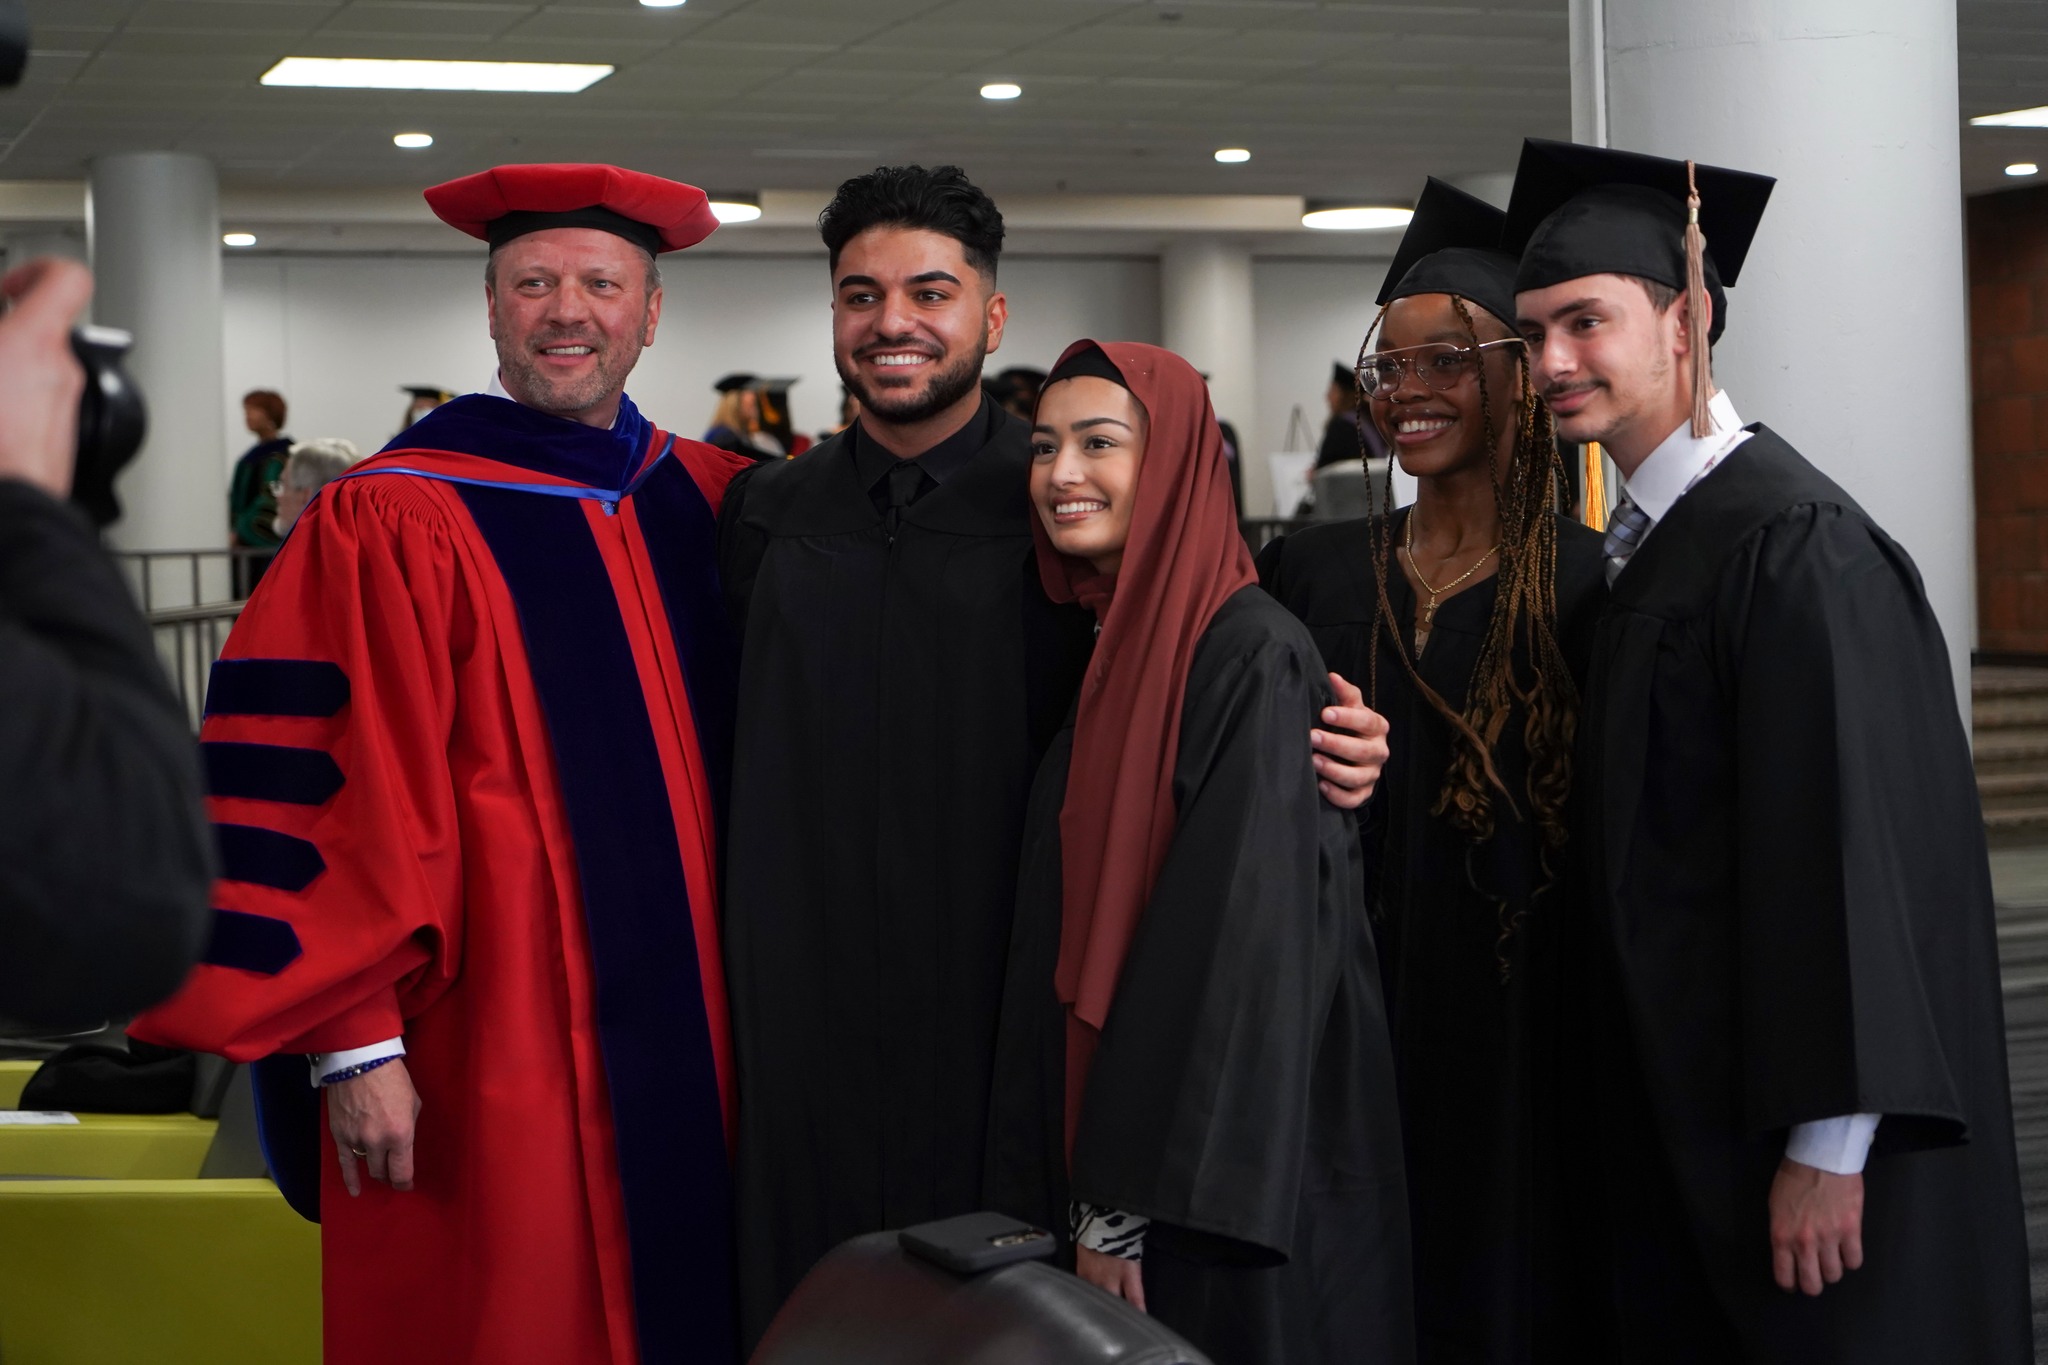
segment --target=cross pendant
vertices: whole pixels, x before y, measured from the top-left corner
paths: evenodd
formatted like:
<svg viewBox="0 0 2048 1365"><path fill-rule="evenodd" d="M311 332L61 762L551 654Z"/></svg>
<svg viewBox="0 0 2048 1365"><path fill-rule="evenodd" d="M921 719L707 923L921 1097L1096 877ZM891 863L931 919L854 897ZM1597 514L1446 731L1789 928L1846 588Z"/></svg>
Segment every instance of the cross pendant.
<svg viewBox="0 0 2048 1365"><path fill-rule="evenodd" d="M1432 594L1429 600L1424 606L1422 618L1422 624L1425 630L1432 628L1434 615L1438 605L1436 596Z"/></svg>

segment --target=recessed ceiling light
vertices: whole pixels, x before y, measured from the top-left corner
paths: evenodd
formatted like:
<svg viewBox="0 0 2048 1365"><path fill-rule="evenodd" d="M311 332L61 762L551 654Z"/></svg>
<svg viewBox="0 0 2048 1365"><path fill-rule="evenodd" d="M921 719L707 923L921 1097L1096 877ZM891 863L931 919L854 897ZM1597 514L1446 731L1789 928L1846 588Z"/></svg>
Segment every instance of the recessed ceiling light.
<svg viewBox="0 0 2048 1365"><path fill-rule="evenodd" d="M1248 149L1240 148L1222 148L1214 152L1214 160L1220 163L1233 164L1248 162L1251 158L1251 153Z"/></svg>
<svg viewBox="0 0 2048 1365"><path fill-rule="evenodd" d="M222 241L225 246L236 248L245 248L255 246L257 239L254 234L243 232L230 232L223 235Z"/></svg>
<svg viewBox="0 0 2048 1365"><path fill-rule="evenodd" d="M755 221L762 217L762 210L758 204L730 198L715 198L710 201L710 207L721 224L735 224Z"/></svg>
<svg viewBox="0 0 2048 1365"><path fill-rule="evenodd" d="M1017 99L1022 93L1021 86L1013 83L999 82L982 85L980 92L984 99L999 101Z"/></svg>
<svg viewBox="0 0 2048 1365"><path fill-rule="evenodd" d="M1413 217L1413 210L1408 208L1363 206L1344 206L1314 209L1304 213L1301 221L1304 227L1323 230L1346 231L1380 230L1406 227Z"/></svg>
<svg viewBox="0 0 2048 1365"><path fill-rule="evenodd" d="M2048 127L2048 105L2032 108L1992 114L1972 118L1970 122L1974 126L2018 127Z"/></svg>
<svg viewBox="0 0 2048 1365"><path fill-rule="evenodd" d="M431 134L413 132L396 134L393 138L394 145L402 149L414 150L429 148L435 143Z"/></svg>
<svg viewBox="0 0 2048 1365"><path fill-rule="evenodd" d="M614 72L612 65L542 63L287 57L261 76L262 85L337 88L550 93L577 93Z"/></svg>
<svg viewBox="0 0 2048 1365"><path fill-rule="evenodd" d="M639 0L642 6L650 8L670 8L679 7L684 4L686 0Z"/></svg>
<svg viewBox="0 0 2048 1365"><path fill-rule="evenodd" d="M2005 174L2014 177L2022 177L2033 176L2039 172L2039 165L2031 162L2012 163L2005 167Z"/></svg>

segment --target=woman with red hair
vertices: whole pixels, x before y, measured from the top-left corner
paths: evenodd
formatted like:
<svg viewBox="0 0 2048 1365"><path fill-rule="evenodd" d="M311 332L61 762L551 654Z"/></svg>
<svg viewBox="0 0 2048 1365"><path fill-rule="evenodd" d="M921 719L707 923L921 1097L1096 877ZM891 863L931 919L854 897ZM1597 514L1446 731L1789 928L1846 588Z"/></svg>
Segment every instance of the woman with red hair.
<svg viewBox="0 0 2048 1365"><path fill-rule="evenodd" d="M1082 341L1061 357L1038 400L1030 478L1042 579L1050 595L1094 610L1099 638L1072 720L1047 753L1031 799L998 1053L989 1166L989 1202L1070 1233L1078 1273L1143 1309L1228 1365L1412 1360L1407 1213L1395 1092L1373 944L1360 893L1357 842L1350 818L1321 801L1309 750L1298 740L1332 702L1326 671L1304 627L1262 592L1236 524L1221 435L1200 376L1180 357L1151 346Z"/></svg>

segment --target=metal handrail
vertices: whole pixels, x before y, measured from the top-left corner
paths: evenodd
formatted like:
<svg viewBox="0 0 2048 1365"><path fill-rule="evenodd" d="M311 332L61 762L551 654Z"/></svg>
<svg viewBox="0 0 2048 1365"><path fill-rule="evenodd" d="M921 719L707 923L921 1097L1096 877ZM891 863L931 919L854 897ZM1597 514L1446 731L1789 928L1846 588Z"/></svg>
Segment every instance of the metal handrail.
<svg viewBox="0 0 2048 1365"><path fill-rule="evenodd" d="M111 551L111 556L127 575L145 615L155 611L160 594L158 584L162 564L185 560L184 573L171 575L173 583L182 578L188 589L185 606L220 605L244 599L242 565L272 557L277 549L238 546L189 549ZM213 576L217 581L224 576L226 583L225 595L210 598L207 585L209 565L219 570Z"/></svg>

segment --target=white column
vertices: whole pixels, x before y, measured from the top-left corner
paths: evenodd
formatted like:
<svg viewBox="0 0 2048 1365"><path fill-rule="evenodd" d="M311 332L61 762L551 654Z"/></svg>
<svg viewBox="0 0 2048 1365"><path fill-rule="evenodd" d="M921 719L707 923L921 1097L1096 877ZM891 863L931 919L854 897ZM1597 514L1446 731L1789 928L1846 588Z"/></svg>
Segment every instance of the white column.
<svg viewBox="0 0 2048 1365"><path fill-rule="evenodd" d="M1767 173L1780 178L1739 282L1729 293L1728 331L1716 351L1715 374L1746 420L1766 422L1839 483L1914 557L1947 640L1966 717L1969 705L1968 656L1975 640L1974 525L1959 140L1956 6L1918 0L1631 0L1605 12L1606 100L1612 146Z"/></svg>
<svg viewBox="0 0 2048 1365"><path fill-rule="evenodd" d="M148 403L149 430L145 445L115 485L124 515L109 531L109 540L122 549L177 549L225 546L227 538L222 391L224 386L222 272L217 180L213 166L201 157L169 153L132 153L101 157L90 164L87 206L88 241L96 280L94 321L133 332L136 341L126 363Z"/></svg>
<svg viewBox="0 0 2048 1365"><path fill-rule="evenodd" d="M1256 434L1263 430L1255 407L1253 265L1249 247L1214 237L1197 237L1171 243L1161 257L1162 343L1208 375L1212 401L1221 420L1231 422L1248 448L1239 452L1246 510L1258 516L1272 507L1270 473L1251 451L1264 448Z"/></svg>

